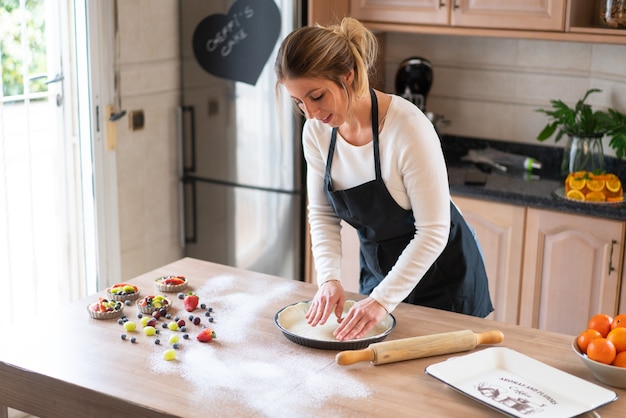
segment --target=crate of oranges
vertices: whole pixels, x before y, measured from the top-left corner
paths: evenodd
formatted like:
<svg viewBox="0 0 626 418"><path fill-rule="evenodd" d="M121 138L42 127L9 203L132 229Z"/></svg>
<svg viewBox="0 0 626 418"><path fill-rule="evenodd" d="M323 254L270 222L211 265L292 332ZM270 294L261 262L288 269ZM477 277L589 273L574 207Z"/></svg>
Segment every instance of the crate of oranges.
<svg viewBox="0 0 626 418"><path fill-rule="evenodd" d="M586 171L579 171L575 172L570 172L565 181L565 194L568 199L589 202L623 202L623 189L620 179L614 174L608 173L596 174Z"/></svg>

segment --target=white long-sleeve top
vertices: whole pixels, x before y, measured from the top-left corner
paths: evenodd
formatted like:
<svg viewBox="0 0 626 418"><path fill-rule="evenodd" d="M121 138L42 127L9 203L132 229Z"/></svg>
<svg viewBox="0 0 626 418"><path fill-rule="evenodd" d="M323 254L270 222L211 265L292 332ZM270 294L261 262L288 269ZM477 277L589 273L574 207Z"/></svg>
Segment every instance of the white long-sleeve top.
<svg viewBox="0 0 626 418"><path fill-rule="evenodd" d="M440 142L432 124L416 106L399 96L393 96L379 137L379 142L382 178L394 200L404 209L412 209L415 220L416 233L384 280L376 287L370 295L390 312L410 293L446 246L450 227L450 198L447 171ZM341 280L341 255L340 220L335 214L324 192L324 177L332 128L315 119L305 121L303 132L303 150L307 165L308 215L311 232L312 249L319 286L329 280ZM354 187L375 179L373 140L362 146L351 145L338 134L331 170L332 183L335 190L342 190Z"/></svg>

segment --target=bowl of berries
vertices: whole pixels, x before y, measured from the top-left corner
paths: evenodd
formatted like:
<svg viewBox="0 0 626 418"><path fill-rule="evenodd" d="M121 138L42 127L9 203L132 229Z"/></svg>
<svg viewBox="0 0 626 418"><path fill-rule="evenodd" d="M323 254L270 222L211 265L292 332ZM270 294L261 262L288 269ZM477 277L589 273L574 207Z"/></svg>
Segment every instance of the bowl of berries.
<svg viewBox="0 0 626 418"><path fill-rule="evenodd" d="M626 313L612 317L606 314L596 314L589 321L586 328L572 341L572 347L574 351L581 359L598 381L617 388L626 388Z"/></svg>

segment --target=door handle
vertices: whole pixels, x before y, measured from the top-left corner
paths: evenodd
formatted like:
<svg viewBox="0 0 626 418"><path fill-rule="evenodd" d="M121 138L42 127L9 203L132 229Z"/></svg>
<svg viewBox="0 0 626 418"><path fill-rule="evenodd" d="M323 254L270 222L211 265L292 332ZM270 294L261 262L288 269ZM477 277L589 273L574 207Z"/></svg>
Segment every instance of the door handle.
<svg viewBox="0 0 626 418"><path fill-rule="evenodd" d="M179 106L178 111L178 137L179 159L179 169L181 177L185 173L195 171L196 162L195 149L196 136L195 127L195 112L193 106ZM185 129L186 121L185 114L189 114L189 135L188 137Z"/></svg>
<svg viewBox="0 0 626 418"><path fill-rule="evenodd" d="M54 78L45 82L46 86L47 85L60 82L64 80L64 78L63 74L59 73L60 74L56 74Z"/></svg>
<svg viewBox="0 0 626 418"><path fill-rule="evenodd" d="M614 248L617 243L617 241L616 240L612 240L611 243L609 260L608 273L610 275L612 271L615 271L615 267L613 267L613 263L612 263Z"/></svg>
<svg viewBox="0 0 626 418"><path fill-rule="evenodd" d="M196 180L192 179L182 179L182 186L183 189L181 198L182 200L182 211L183 215L182 230L182 239L183 245L195 243L197 242L197 210L196 187Z"/></svg>

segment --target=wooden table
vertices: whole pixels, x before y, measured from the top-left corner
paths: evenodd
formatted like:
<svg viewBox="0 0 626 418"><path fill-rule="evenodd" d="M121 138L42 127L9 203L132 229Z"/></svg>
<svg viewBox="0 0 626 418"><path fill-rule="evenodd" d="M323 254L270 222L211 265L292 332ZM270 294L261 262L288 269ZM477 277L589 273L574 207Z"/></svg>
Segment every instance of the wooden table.
<svg viewBox="0 0 626 418"><path fill-rule="evenodd" d="M168 347L168 336L174 332L162 328L160 345L141 331L125 334L136 337L136 343L122 340L123 327L114 320L93 320L85 308L105 292L94 295L66 306L54 307L40 322L24 324L21 329L2 331L3 342L0 348L0 418L7 415L6 406L44 417L93 416L180 416L184 417L207 416L383 416L498 417L499 413L457 392L424 372L425 366L445 360L452 354L377 366L367 363L339 366L334 363L336 351L314 349L296 344L286 339L274 323L274 314L286 305L311 298L316 290L313 285L186 258L140 276L131 282L141 287L142 295L157 294L153 281L162 275L185 275L204 303L213 308L213 324L203 315L202 322L213 327L218 337L212 342L203 344L194 339L199 327L188 324L190 339L183 340L175 361L165 361L161 355ZM499 328L505 335L505 341L501 344L568 373L599 384L570 348L571 336L545 332L437 310L403 304L393 313L398 324L388 340L465 329L480 332ZM618 394L618 400L597 410L604 417L623 417L626 410L626 390L610 388ZM189 319L180 300L172 293L174 314ZM139 322L135 305L124 308L127 318Z"/></svg>

